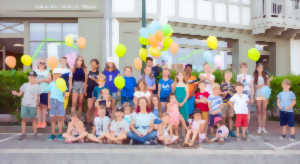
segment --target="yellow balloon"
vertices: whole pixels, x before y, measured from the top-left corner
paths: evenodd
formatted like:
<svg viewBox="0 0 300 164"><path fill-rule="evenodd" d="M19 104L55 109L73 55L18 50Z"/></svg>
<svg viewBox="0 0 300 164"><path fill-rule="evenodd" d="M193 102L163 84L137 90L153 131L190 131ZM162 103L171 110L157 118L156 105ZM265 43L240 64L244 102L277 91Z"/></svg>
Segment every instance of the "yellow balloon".
<svg viewBox="0 0 300 164"><path fill-rule="evenodd" d="M62 78L58 78L56 81L56 85L58 89L62 92L65 92L66 90L67 89L65 80Z"/></svg>
<svg viewBox="0 0 300 164"><path fill-rule="evenodd" d="M139 53L139 57L140 57L142 61L146 62L147 54L147 50L144 48L140 48Z"/></svg>
<svg viewBox="0 0 300 164"><path fill-rule="evenodd" d="M119 76L115 77L114 81L114 85L119 89L123 89L123 88L125 85L125 78L124 80L123 76L117 75Z"/></svg>
<svg viewBox="0 0 300 164"><path fill-rule="evenodd" d="M32 59L30 55L26 54L24 54L21 58L21 60L22 64L26 66L30 66L32 63Z"/></svg>
<svg viewBox="0 0 300 164"><path fill-rule="evenodd" d="M70 47L72 47L74 43L74 40L72 35L67 35L65 38L65 44Z"/></svg>
<svg viewBox="0 0 300 164"><path fill-rule="evenodd" d="M157 57L161 56L161 51L154 47L150 47L149 50L149 52L152 56Z"/></svg>
<svg viewBox="0 0 300 164"><path fill-rule="evenodd" d="M218 41L216 37L214 36L209 36L207 39L207 43L208 47L214 50L216 50L218 46Z"/></svg>
<svg viewBox="0 0 300 164"><path fill-rule="evenodd" d="M248 55L249 59L251 59L253 61L258 61L260 58L260 53L256 48L252 48L248 50Z"/></svg>
<svg viewBox="0 0 300 164"><path fill-rule="evenodd" d="M143 37L139 37L139 41L141 45L148 45L148 39Z"/></svg>
<svg viewBox="0 0 300 164"><path fill-rule="evenodd" d="M142 68L142 60L141 59L137 57L137 58L134 59L134 65L135 67L139 72Z"/></svg>

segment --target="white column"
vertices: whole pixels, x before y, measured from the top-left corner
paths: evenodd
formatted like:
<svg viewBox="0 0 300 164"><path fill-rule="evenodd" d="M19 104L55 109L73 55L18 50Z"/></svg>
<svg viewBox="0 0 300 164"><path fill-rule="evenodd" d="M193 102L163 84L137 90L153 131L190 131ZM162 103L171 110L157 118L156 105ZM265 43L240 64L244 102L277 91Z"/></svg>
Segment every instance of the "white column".
<svg viewBox="0 0 300 164"><path fill-rule="evenodd" d="M300 63L299 65L300 57L300 40L296 40L292 39L290 41L291 46L290 61L290 69L292 74L294 74L299 75L300 73Z"/></svg>

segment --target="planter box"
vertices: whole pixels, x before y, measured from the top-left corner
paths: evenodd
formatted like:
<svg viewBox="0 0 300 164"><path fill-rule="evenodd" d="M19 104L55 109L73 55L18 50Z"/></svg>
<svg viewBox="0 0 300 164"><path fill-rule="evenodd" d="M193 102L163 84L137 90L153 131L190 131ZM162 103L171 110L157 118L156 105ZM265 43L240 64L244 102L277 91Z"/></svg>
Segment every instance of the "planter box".
<svg viewBox="0 0 300 164"><path fill-rule="evenodd" d="M10 122L8 123L17 122L18 121L16 117L14 116L16 115L8 114L0 114L0 123L7 122L5 123Z"/></svg>

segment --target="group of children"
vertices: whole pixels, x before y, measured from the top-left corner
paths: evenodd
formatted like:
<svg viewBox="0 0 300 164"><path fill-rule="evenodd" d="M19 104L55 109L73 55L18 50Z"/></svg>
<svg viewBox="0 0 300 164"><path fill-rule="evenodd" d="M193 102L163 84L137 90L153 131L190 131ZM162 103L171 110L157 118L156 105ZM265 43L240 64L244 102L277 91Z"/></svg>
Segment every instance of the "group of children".
<svg viewBox="0 0 300 164"><path fill-rule="evenodd" d="M29 81L21 86L20 91L12 91L13 96L22 96L21 112L22 122L22 134L19 139L23 140L26 136L26 122L31 119L35 136L38 128L45 128L47 111L51 119L51 134L47 139L52 140L63 140L67 143L80 142L89 142L119 144L131 143L142 144L162 144L167 145L179 143L182 139L184 146L193 146L196 142L200 143L205 142L209 143L214 142L224 143L229 136L246 140L250 117L249 104L256 101L258 122L258 134L267 133L265 126L267 101L268 97L261 91L267 87L272 79L265 74L262 65L258 64L253 76L247 74L248 66L245 62L240 65L241 72L237 77L237 82L232 85L232 72L225 71L223 83L219 84L215 83L215 78L208 64L204 64L204 73L199 74L200 82L191 73L193 65L186 65L184 72L177 72L175 81L170 78L170 69L153 66L153 59L148 57L142 78L138 81L132 76L132 66L126 66L123 73L125 81L124 89L118 90L114 84L114 78L121 74L113 62L108 62L103 72L99 73L99 63L97 59L91 59L91 71L87 71L83 57L79 56L76 60L74 68L69 69L65 58L60 58L60 67L53 69L52 76L47 69L46 63L41 59L36 70L29 73ZM293 107L296 103L295 94L290 90L291 84L286 78L282 83L283 90L278 96L277 104L280 111L280 124L282 128L282 138L286 138L286 128L290 127L290 139L295 141L295 135ZM70 92L72 96L71 118L68 123L66 133L63 132ZM67 84L67 91L63 92L58 89L55 81L59 78L64 78ZM84 97L87 97L87 107L86 117L82 115ZM233 120L234 116L236 132L233 131L234 127ZM162 77L158 79L160 70Z"/></svg>

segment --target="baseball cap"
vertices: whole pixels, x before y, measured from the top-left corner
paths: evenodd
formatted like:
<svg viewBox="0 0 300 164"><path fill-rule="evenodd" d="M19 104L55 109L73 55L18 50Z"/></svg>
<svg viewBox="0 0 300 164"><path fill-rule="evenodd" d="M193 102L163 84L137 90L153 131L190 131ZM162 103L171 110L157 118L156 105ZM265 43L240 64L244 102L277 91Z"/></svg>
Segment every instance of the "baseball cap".
<svg viewBox="0 0 300 164"><path fill-rule="evenodd" d="M220 117L215 117L214 120L214 124L215 126L218 122L222 120L222 118Z"/></svg>
<svg viewBox="0 0 300 164"><path fill-rule="evenodd" d="M56 68L53 70L53 74L62 74L62 69L60 68Z"/></svg>
<svg viewBox="0 0 300 164"><path fill-rule="evenodd" d="M35 71L30 71L28 74L28 76L35 76L36 78L37 74Z"/></svg>

